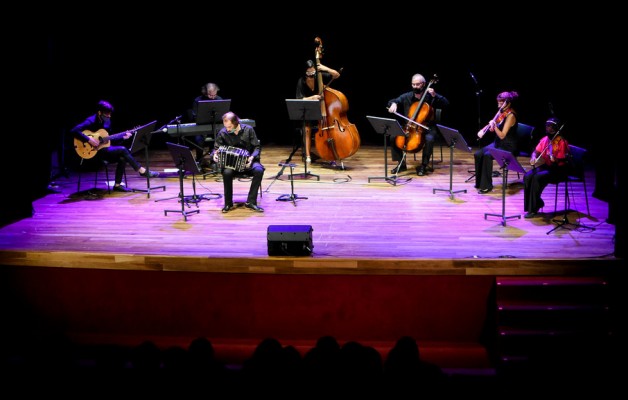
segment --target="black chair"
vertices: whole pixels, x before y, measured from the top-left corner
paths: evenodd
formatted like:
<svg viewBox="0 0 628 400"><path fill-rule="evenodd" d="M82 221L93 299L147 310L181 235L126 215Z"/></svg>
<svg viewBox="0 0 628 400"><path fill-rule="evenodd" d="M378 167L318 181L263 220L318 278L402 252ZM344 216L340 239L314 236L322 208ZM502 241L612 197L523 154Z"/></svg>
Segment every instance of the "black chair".
<svg viewBox="0 0 628 400"><path fill-rule="evenodd" d="M83 171L87 166L86 164L93 164L94 169L94 187L98 188L99 174L101 169L104 169L107 189L107 193L111 193L111 188L109 176L109 166L111 163L103 159L97 158L95 160L91 159L85 159L81 158L78 169L77 192L80 192L81 182ZM128 187L127 177L125 170L124 176L125 186Z"/></svg>
<svg viewBox="0 0 628 400"><path fill-rule="evenodd" d="M530 157L534 149L534 142L533 137L534 127L520 122L517 125L516 135L517 137L517 152L516 156L522 156Z"/></svg>
<svg viewBox="0 0 628 400"><path fill-rule="evenodd" d="M517 145L515 156L518 157L525 157L530 158L534 149L534 145L533 134L535 128L533 126L529 125L519 122L516 129ZM520 174L521 173L517 172L518 179L521 179Z"/></svg>
<svg viewBox="0 0 628 400"><path fill-rule="evenodd" d="M568 166L568 173L565 179L550 183L555 185L555 204L554 213L557 213L558 189L560 184L565 183L565 211L569 208L572 200L575 203L575 197L573 193L573 183L582 183L584 192L587 210L587 215L590 215L590 210L588 198L588 194L586 184L586 178L585 173L588 154L587 150L581 147L569 145ZM571 192L572 199L569 199L569 193Z"/></svg>

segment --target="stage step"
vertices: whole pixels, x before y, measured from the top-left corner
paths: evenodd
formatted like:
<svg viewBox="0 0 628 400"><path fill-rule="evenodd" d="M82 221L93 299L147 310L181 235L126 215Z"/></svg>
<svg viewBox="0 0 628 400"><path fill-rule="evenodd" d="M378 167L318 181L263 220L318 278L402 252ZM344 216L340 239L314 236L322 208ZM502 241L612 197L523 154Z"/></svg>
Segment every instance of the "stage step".
<svg viewBox="0 0 628 400"><path fill-rule="evenodd" d="M589 366L591 362L604 362L611 354L616 333L613 312L613 296L607 280L603 277L527 276L529 277L496 277L496 292L497 354L498 370L505 375L534 371L539 374L548 369L557 367L570 370Z"/></svg>

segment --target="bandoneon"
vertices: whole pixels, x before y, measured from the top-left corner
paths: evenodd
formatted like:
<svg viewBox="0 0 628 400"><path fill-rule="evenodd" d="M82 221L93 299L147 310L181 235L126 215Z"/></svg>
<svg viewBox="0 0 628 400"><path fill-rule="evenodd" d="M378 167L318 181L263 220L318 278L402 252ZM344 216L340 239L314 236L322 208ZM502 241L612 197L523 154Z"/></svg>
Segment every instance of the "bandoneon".
<svg viewBox="0 0 628 400"><path fill-rule="evenodd" d="M218 167L221 169L225 168L232 169L238 172L245 170L250 156L249 152L245 149L235 147L231 146L220 146L218 150Z"/></svg>

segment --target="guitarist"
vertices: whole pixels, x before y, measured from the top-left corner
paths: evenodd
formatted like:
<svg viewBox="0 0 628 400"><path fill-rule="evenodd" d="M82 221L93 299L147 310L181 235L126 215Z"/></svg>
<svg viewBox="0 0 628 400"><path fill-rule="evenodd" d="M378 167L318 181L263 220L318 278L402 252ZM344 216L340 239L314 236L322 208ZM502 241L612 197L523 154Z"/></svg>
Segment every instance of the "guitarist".
<svg viewBox="0 0 628 400"><path fill-rule="evenodd" d="M567 175L567 159L569 151L569 145L567 141L561 134L562 126L559 120L555 117L551 117L546 121L545 128L546 135L540 140L531 156L530 164L534 167L524 174L524 211L527 211L524 218L532 218L536 216L539 209L543 207L544 203L541 197L543 190L549 183L563 181Z"/></svg>
<svg viewBox="0 0 628 400"><path fill-rule="evenodd" d="M86 149L97 151L96 157L100 157L108 162L117 163L115 175L115 182L113 190L120 192L128 192L132 190L123 186L121 184L127 162L141 177L158 177L159 173L150 171L140 165L125 146L119 145L113 145L127 139L132 135L132 131L122 133L111 136L111 141L108 135L111 128L111 115L114 108L108 101L101 100L98 104L96 113L88 117L83 121L70 130L76 140L84 144Z"/></svg>

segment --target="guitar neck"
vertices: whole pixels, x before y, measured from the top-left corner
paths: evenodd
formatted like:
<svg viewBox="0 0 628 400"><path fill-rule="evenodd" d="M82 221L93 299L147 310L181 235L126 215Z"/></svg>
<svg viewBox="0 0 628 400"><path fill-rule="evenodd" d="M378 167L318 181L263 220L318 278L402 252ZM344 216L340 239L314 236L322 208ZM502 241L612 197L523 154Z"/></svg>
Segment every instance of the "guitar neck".
<svg viewBox="0 0 628 400"><path fill-rule="evenodd" d="M124 131L126 132L121 132L113 135L105 136L100 138L102 143L122 138L126 135L128 131Z"/></svg>

